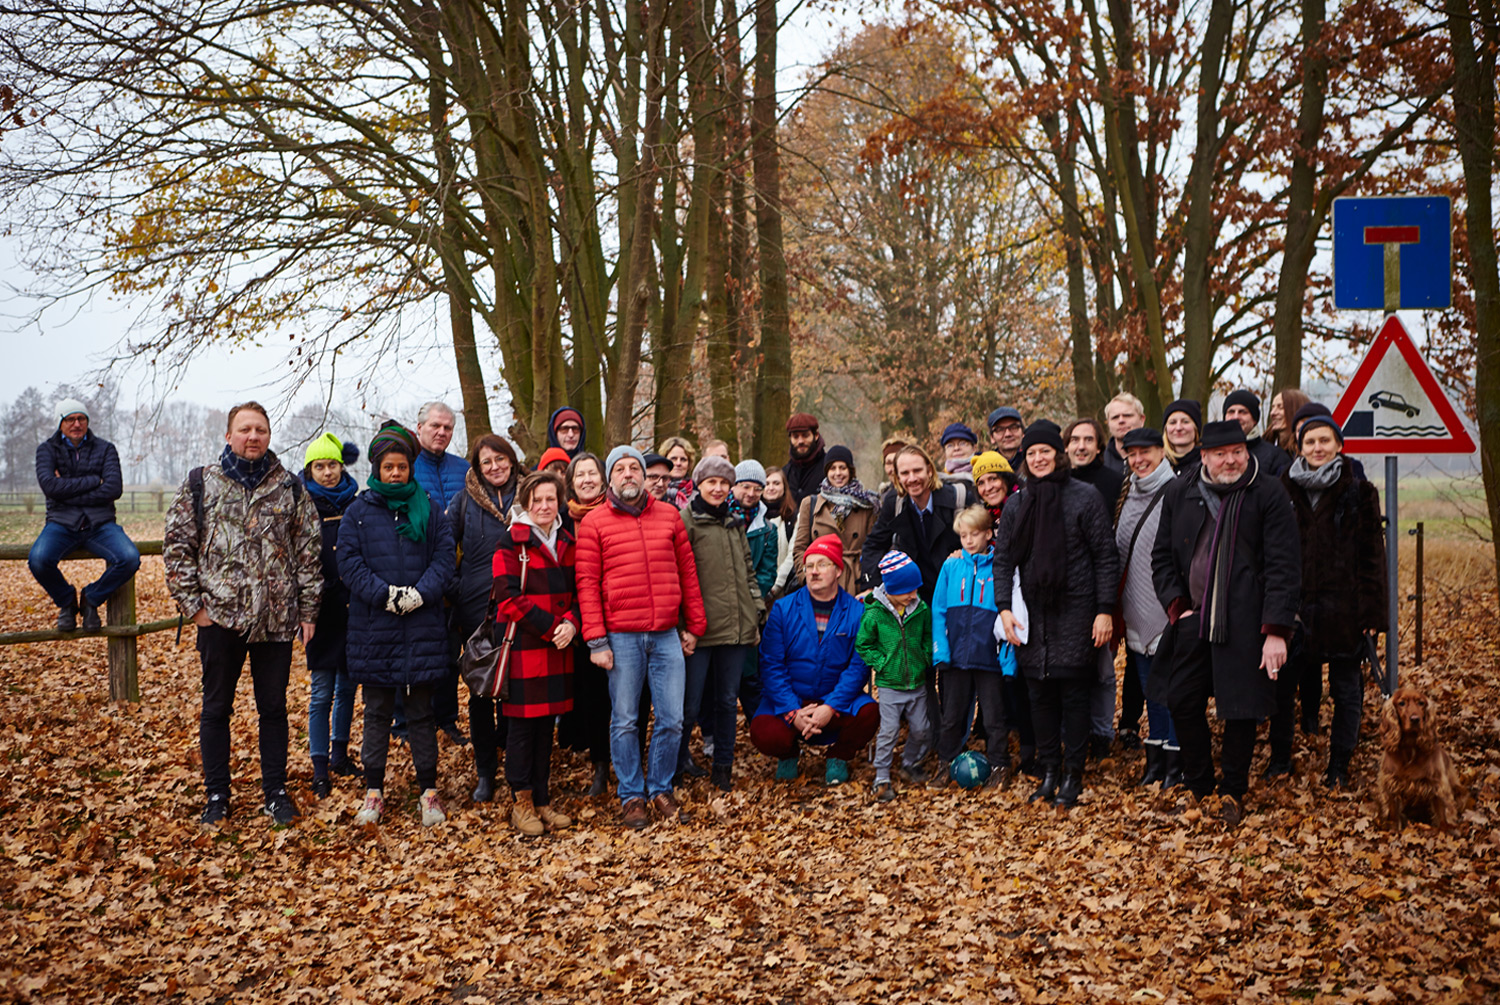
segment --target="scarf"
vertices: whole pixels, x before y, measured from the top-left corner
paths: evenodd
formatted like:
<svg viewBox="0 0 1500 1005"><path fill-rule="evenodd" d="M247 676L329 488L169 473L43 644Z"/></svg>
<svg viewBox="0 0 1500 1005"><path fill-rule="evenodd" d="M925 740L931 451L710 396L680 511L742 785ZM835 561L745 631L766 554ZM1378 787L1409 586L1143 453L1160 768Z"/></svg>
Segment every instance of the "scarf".
<svg viewBox="0 0 1500 1005"><path fill-rule="evenodd" d="M358 490L357 484L345 469L339 483L333 488L324 487L309 477L304 477L304 486L314 499L323 501L342 513L353 500Z"/></svg>
<svg viewBox="0 0 1500 1005"><path fill-rule="evenodd" d="M607 499L610 505L619 511L636 518L641 517L650 502L652 497L643 490L640 497L640 501L638 505L626 502L617 495L612 488L607 488L605 495L600 499Z"/></svg>
<svg viewBox="0 0 1500 1005"><path fill-rule="evenodd" d="M1026 491L1018 497L1021 510L1010 544L1018 568L1025 566L1036 598L1028 592L1028 607L1033 603L1042 608L1056 608L1063 598L1067 579L1067 554L1062 499L1070 474L1066 468L1055 468L1048 476L1029 478Z"/></svg>
<svg viewBox="0 0 1500 1005"><path fill-rule="evenodd" d="M729 499L717 506L709 504L700 494L695 493L688 504L693 512L710 517L722 523L730 526L731 518Z"/></svg>
<svg viewBox="0 0 1500 1005"><path fill-rule="evenodd" d="M601 506L610 494L610 490L607 490L591 502L586 503L576 500L568 500L567 505L570 516L575 522L580 521L589 513Z"/></svg>
<svg viewBox="0 0 1500 1005"><path fill-rule="evenodd" d="M1311 468L1304 457L1297 457L1292 463L1288 475L1291 481L1303 489L1308 496L1310 508L1316 508L1322 495L1338 481L1343 467L1343 456L1339 455L1318 469Z"/></svg>
<svg viewBox="0 0 1500 1005"><path fill-rule="evenodd" d="M523 525L533 529L535 537L539 539L555 562L558 557L557 543L561 526L561 520L554 517L550 532L545 532L531 517L528 511L519 511L512 522L512 526Z"/></svg>
<svg viewBox="0 0 1500 1005"><path fill-rule="evenodd" d="M1216 644L1225 644L1228 640L1228 624L1230 597L1230 576L1237 542L1238 526L1246 489L1253 483L1258 473L1258 461L1252 456L1246 472L1233 483L1226 485L1215 484L1209 477L1206 465L1201 468L1199 477L1203 496L1215 523L1208 559L1208 574L1202 606L1204 616L1200 618L1200 637Z"/></svg>
<svg viewBox="0 0 1500 1005"><path fill-rule="evenodd" d="M793 454L789 457L790 462L800 468L806 468L815 463L824 464L824 456L826 448L824 438L819 433L806 455L800 458Z"/></svg>
<svg viewBox="0 0 1500 1005"><path fill-rule="evenodd" d="M403 513L407 514L408 522L397 529L398 535L419 543L425 540L430 511L430 502L426 492L413 480L402 484L385 483L379 480L377 475L373 473L367 479L367 487L380 497L389 510L398 516Z"/></svg>
<svg viewBox="0 0 1500 1005"><path fill-rule="evenodd" d="M855 509L874 509L875 497L865 489L857 478L852 478L843 488L835 488L825 477L817 493L830 502L837 524L841 527L849 514Z"/></svg>
<svg viewBox="0 0 1500 1005"><path fill-rule="evenodd" d="M730 514L748 526L752 519L751 511L746 509L732 493L727 501Z"/></svg>
<svg viewBox="0 0 1500 1005"><path fill-rule="evenodd" d="M970 472L972 469L972 456L967 458L953 458L946 460L944 464L946 473L951 475L961 472Z"/></svg>
<svg viewBox="0 0 1500 1005"><path fill-rule="evenodd" d="M251 491L255 489L265 477L272 464L276 462L276 455L269 450L260 458L253 461L239 456L226 444L220 456L220 465L223 472L227 477Z"/></svg>
<svg viewBox="0 0 1500 1005"><path fill-rule="evenodd" d="M515 479L513 475L507 484L509 494L497 489L492 496L491 489L471 467L465 475L465 490L470 499L492 515L503 524L508 522L505 514L510 508L510 502L514 495Z"/></svg>
<svg viewBox="0 0 1500 1005"><path fill-rule="evenodd" d="M1175 478L1176 474L1170 463L1164 462L1148 475L1143 478L1132 472L1129 477L1130 491L1134 494L1150 496L1154 494Z"/></svg>

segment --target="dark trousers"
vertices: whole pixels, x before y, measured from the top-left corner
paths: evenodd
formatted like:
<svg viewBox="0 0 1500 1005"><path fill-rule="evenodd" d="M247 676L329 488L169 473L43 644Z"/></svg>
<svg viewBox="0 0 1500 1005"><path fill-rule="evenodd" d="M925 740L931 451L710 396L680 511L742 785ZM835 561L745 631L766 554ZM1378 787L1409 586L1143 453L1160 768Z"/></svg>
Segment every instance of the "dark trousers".
<svg viewBox="0 0 1500 1005"><path fill-rule="evenodd" d="M945 671L941 700L941 716L937 746L938 755L944 763L951 762L962 750L968 734L975 701L978 702L980 716L977 727L985 739L987 758L993 768L1009 764L1007 719L1004 701L1003 675L997 670L950 667Z"/></svg>
<svg viewBox="0 0 1500 1005"><path fill-rule="evenodd" d="M1029 693L1025 678L1019 675L1005 676L1003 685L1005 705L1010 717L1009 727L1017 732L1021 747L1034 749L1036 741L1030 708Z"/></svg>
<svg viewBox="0 0 1500 1005"><path fill-rule="evenodd" d="M1224 725L1221 746L1221 779L1219 787L1221 793L1242 801L1248 789L1250 768L1254 753L1258 722L1253 719L1226 719Z"/></svg>
<svg viewBox="0 0 1500 1005"><path fill-rule="evenodd" d="M549 803L550 766L553 741L553 715L535 717L508 717L506 728L506 755L505 768L506 780L513 793L528 790L532 792L534 806L543 806Z"/></svg>
<svg viewBox="0 0 1500 1005"><path fill-rule="evenodd" d="M1062 767L1068 774L1082 775L1085 764L1090 724L1090 700L1093 683L1093 668L1089 667L1089 673L1075 677L1039 679L1026 678L1030 700L1032 723L1034 728L1038 761L1043 768L1055 770Z"/></svg>
<svg viewBox="0 0 1500 1005"><path fill-rule="evenodd" d="M1119 729L1140 733L1140 721L1146 702L1142 683L1139 675L1126 670L1122 684ZM1129 661L1127 656L1127 666Z"/></svg>
<svg viewBox="0 0 1500 1005"><path fill-rule="evenodd" d="M1179 646L1183 639L1193 639L1192 651L1177 658L1183 661L1175 670L1173 691L1168 695L1169 711L1177 733L1185 784L1198 799L1209 795L1215 790L1215 772L1212 754L1212 730L1207 717L1207 703L1213 692L1212 647L1208 641L1197 638L1198 618L1196 614L1179 621ZM1223 794L1241 799L1248 790L1250 764L1254 753L1257 723L1252 719L1225 719L1221 746L1222 779L1218 787Z"/></svg>
<svg viewBox="0 0 1500 1005"><path fill-rule="evenodd" d="M610 763L610 729L611 707L608 672L592 663L586 647L580 645L575 648L574 679L574 709L563 716L573 749L587 749L592 764ZM643 705L639 720L643 735L649 707Z"/></svg>
<svg viewBox="0 0 1500 1005"><path fill-rule="evenodd" d="M198 628L196 643L202 666L203 703L200 718L200 749L208 795L230 795L230 739L229 726L237 685L248 655L258 716L258 732L263 792L268 795L286 787L288 731L286 699L292 653L292 642L246 642L246 636L217 624Z"/></svg>
<svg viewBox="0 0 1500 1005"><path fill-rule="evenodd" d="M468 715L477 775L494 780L498 769L498 754L501 749L508 749L508 719L500 714L500 703L488 697L471 694L468 700Z"/></svg>
<svg viewBox="0 0 1500 1005"><path fill-rule="evenodd" d="M832 735L834 739L827 749L827 756L842 760L849 760L871 741L880 726L879 704L871 702L853 716L837 712L819 739ZM781 716L770 714L754 716L750 724L750 739L756 749L767 755L780 759L795 757L802 741L799 733Z"/></svg>
<svg viewBox="0 0 1500 1005"><path fill-rule="evenodd" d="M1272 757L1289 760L1293 751L1297 713L1297 694L1302 693L1302 720L1316 719L1316 705L1310 709L1307 704L1307 677L1316 675L1319 679L1317 691L1321 694L1322 665L1326 662L1328 666L1329 689L1334 703L1334 715L1330 738L1330 749L1352 751L1358 740L1363 701L1363 680L1358 659L1354 657L1302 652L1295 652L1276 680L1277 711L1271 720L1270 737Z"/></svg>
<svg viewBox="0 0 1500 1005"><path fill-rule="evenodd" d="M684 695L684 720L686 724L698 720L712 724L707 732L714 737L713 763L717 765L732 765L738 713L738 695L745 661L752 648L747 645L701 646L685 659L686 683ZM684 765L689 757L689 729L685 725L679 751L679 766Z"/></svg>
<svg viewBox="0 0 1500 1005"><path fill-rule="evenodd" d="M402 697L407 717L408 737L419 790L436 789L438 756L435 722L431 706L432 686L424 684L401 688L376 686L367 684L363 686L365 700L364 727L361 754L367 788L384 790L384 785L392 721L398 693Z"/></svg>

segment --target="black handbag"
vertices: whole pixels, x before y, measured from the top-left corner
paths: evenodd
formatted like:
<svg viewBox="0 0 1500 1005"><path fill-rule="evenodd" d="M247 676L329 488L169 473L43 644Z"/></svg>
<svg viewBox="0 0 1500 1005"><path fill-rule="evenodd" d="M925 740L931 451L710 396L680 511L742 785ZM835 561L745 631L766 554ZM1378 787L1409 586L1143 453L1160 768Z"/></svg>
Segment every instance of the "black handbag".
<svg viewBox="0 0 1500 1005"><path fill-rule="evenodd" d="M492 587L484 619L465 642L459 657L459 668L464 681L474 696L508 701L510 656L518 625L515 621L509 622L503 641L497 645L494 638L496 602L494 587ZM520 591L524 594L530 555L523 545L520 551Z"/></svg>

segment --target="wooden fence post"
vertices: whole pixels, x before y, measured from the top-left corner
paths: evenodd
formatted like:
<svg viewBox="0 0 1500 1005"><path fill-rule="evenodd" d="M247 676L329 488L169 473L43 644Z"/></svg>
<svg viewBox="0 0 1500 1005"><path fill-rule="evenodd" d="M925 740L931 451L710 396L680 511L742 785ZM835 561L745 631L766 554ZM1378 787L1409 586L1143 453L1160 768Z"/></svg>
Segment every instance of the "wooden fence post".
<svg viewBox="0 0 1500 1005"><path fill-rule="evenodd" d="M137 672L137 636L133 634L108 637L108 659L111 701L140 702L140 693ZM136 598L135 581L133 576L114 592L107 600L107 624L113 626L136 626Z"/></svg>

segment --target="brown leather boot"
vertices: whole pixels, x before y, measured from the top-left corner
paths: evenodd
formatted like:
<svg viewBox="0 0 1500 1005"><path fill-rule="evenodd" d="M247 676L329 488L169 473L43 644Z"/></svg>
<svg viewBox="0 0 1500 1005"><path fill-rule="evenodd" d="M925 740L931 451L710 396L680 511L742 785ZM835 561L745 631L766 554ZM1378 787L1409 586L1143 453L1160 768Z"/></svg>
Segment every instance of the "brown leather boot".
<svg viewBox="0 0 1500 1005"><path fill-rule="evenodd" d="M534 808L548 832L566 829L572 826L571 818L555 810L549 804Z"/></svg>
<svg viewBox="0 0 1500 1005"><path fill-rule="evenodd" d="M689 819L689 814L683 810L673 794L669 792L662 792L651 799L651 807L659 819L666 822L679 822L686 823Z"/></svg>
<svg viewBox="0 0 1500 1005"><path fill-rule="evenodd" d="M541 836L545 831L545 827L534 806L530 789L515 792L513 808L510 819L510 824L524 836Z"/></svg>

